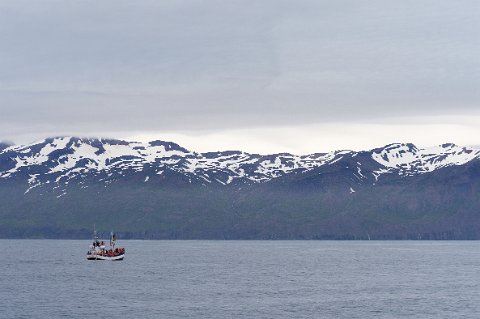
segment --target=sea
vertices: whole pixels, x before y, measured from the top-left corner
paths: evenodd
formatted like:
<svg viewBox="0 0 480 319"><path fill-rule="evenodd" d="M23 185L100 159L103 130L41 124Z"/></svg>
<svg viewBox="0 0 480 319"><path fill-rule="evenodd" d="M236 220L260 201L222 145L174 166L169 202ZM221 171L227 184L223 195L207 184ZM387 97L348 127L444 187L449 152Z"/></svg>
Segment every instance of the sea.
<svg viewBox="0 0 480 319"><path fill-rule="evenodd" d="M86 253L91 241L81 240L0 240L0 318L431 318L480 318L480 241L155 241L119 240L118 245L126 248L126 258L122 261L86 261Z"/></svg>

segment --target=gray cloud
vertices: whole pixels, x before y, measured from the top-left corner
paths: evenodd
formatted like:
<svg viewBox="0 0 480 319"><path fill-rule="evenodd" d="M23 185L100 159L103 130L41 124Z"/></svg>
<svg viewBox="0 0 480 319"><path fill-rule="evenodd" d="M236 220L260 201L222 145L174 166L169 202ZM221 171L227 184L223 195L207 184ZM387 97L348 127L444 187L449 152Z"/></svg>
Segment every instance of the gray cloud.
<svg viewBox="0 0 480 319"><path fill-rule="evenodd" d="M177 1L24 1L0 1L0 137L8 139L73 132L78 134L150 131L215 131L288 125L293 126L334 123L407 121L416 116L478 114L480 93L477 87L480 79L480 4L476 1L378 1L360 2L352 0L326 1Z"/></svg>

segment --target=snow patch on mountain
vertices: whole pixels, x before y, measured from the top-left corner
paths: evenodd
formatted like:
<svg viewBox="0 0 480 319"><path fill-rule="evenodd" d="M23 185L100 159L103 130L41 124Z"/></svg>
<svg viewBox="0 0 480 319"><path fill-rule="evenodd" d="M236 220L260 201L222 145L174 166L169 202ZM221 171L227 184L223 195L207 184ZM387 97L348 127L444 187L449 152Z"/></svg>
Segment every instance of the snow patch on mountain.
<svg viewBox="0 0 480 319"><path fill-rule="evenodd" d="M412 175L422 173L431 172L438 169L454 165L463 165L475 159L480 158L480 149L476 149L458 146L454 144L447 144L421 149L419 149L412 144L397 144L391 144L381 149L372 150L372 158L377 162L384 167L376 171L374 175L378 176L385 173L391 169L397 170L400 175Z"/></svg>

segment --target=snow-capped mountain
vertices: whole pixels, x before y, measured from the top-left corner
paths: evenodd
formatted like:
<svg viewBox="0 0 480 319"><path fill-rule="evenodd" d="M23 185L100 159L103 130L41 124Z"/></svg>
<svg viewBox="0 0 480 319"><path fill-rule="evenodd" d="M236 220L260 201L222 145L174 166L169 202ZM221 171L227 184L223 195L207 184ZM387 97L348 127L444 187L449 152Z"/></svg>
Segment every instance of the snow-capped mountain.
<svg viewBox="0 0 480 319"><path fill-rule="evenodd" d="M68 137L56 137L25 145L7 147L0 152L0 179L14 179L28 176L29 184L34 187L43 183L51 183L64 184L72 180L79 182L88 175L98 175L106 183L132 173L140 174L144 172L146 182L160 176L167 170L179 173L190 179L198 180L207 183L216 183L225 185L237 182L258 182L267 181L295 170L308 170L331 162L346 152L336 152L325 154L316 154L305 156L297 156L289 154L280 154L264 156L237 151L233 151L202 153L192 152L174 143L159 141L153 141L148 143L130 142L116 140L94 139L87 139Z"/></svg>
<svg viewBox="0 0 480 319"><path fill-rule="evenodd" d="M145 143L106 139L93 139L70 137L55 137L25 145L6 146L0 150L0 180L21 179L28 181L26 192L42 184L65 185L72 182L81 184L86 177L98 176L98 180L108 184L130 174L142 175L145 183L161 177L167 170L181 174L191 181L198 181L205 184L234 185L241 183L263 183L293 173L305 173L315 169L335 164L343 159L351 159L354 167L350 167L360 180L373 178L377 181L382 175L391 174L409 176L428 173L445 167L465 164L480 157L480 149L447 144L421 149L412 144L394 144L368 151L357 152L351 151L339 151L298 156L286 153L269 155L251 154L239 151L225 151L202 153L192 152L172 142L154 141ZM375 167L365 171L365 158L373 160Z"/></svg>
<svg viewBox="0 0 480 319"><path fill-rule="evenodd" d="M55 137L25 145L1 145L0 153L0 237L89 237L92 225L118 231L126 237L141 238L241 238L246 239L279 238L314 239L318 238L427 239L480 239L480 148L445 144L428 148L419 148L411 144L393 144L367 151L338 151L306 155L278 154L266 155L252 154L240 151L224 151L201 153L188 150L172 142L155 141L144 143L117 140L68 137Z"/></svg>

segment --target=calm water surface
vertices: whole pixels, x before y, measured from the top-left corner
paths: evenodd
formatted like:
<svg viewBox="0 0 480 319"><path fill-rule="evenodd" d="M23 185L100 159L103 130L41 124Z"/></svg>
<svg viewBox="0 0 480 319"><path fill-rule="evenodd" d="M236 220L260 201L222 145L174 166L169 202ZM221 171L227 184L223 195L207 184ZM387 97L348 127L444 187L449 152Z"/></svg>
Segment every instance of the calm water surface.
<svg viewBox="0 0 480 319"><path fill-rule="evenodd" d="M480 242L455 241L449 242L307 241L119 241L128 251L124 262L86 261L85 254L91 241L27 240L0 240L0 318L287 318L480 318Z"/></svg>

